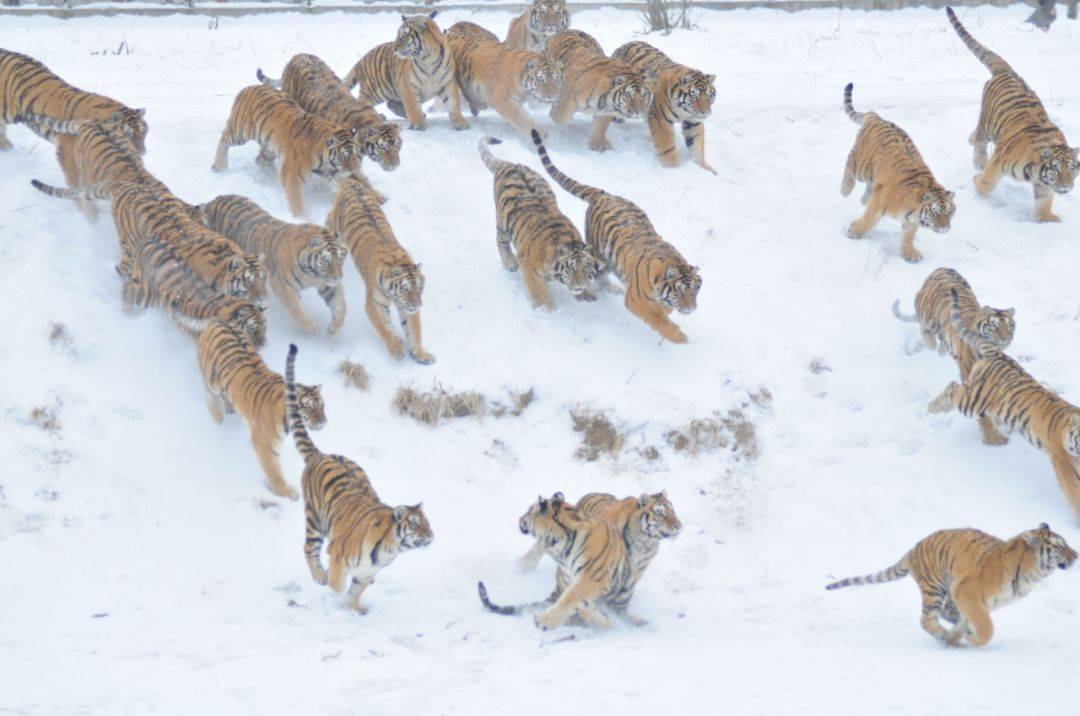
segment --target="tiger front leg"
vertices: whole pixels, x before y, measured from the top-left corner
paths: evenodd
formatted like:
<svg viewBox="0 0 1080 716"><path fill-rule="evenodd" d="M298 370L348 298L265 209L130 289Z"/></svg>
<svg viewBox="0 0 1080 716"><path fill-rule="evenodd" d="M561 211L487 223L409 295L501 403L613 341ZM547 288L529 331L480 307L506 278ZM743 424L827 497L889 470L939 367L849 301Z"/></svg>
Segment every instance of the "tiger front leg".
<svg viewBox="0 0 1080 716"><path fill-rule="evenodd" d="M606 132L615 117L608 115L598 115L594 117L591 133L590 133L587 145L590 150L601 152L608 151L613 148L606 136Z"/></svg>
<svg viewBox="0 0 1080 716"><path fill-rule="evenodd" d="M964 390L964 386L956 381L952 381L928 406L928 412L932 414L948 413L958 405L962 397Z"/></svg>
<svg viewBox="0 0 1080 716"><path fill-rule="evenodd" d="M419 312L418 311L403 317L402 324L409 350L409 354L416 362L427 365L435 362L435 357L423 349L422 345L421 330L421 321Z"/></svg>
<svg viewBox="0 0 1080 716"><path fill-rule="evenodd" d="M307 314L302 305L297 292L277 277L272 277L271 282L272 288L291 317L303 331L309 334L315 334L318 329L316 322Z"/></svg>
<svg viewBox="0 0 1080 716"><path fill-rule="evenodd" d="M662 166L672 168L679 165L676 143L674 139L674 125L668 122L654 110L648 117L648 125L658 161Z"/></svg>
<svg viewBox="0 0 1080 716"><path fill-rule="evenodd" d="M582 575L569 585L550 609L535 616L534 621L537 627L545 631L557 628L565 624L570 617L576 614L588 621L592 618L594 626L611 627L611 619L593 609L603 590L603 584L595 581L586 575Z"/></svg>
<svg viewBox="0 0 1080 716"><path fill-rule="evenodd" d="M986 196L992 193L1004 175L1004 171L996 157L997 152L995 152L995 157L992 157L980 173L974 177L975 188L980 195Z"/></svg>
<svg viewBox="0 0 1080 716"><path fill-rule="evenodd" d="M572 89L565 84L556 101L553 105L549 113L550 118L557 124L565 124L571 120L577 109L577 103L573 96Z"/></svg>
<svg viewBox="0 0 1080 716"><path fill-rule="evenodd" d="M534 309L547 312L551 312L555 310L555 305L550 295L550 291L547 283L543 276L532 268L526 266L522 274L527 289L533 304Z"/></svg>
<svg viewBox="0 0 1080 716"><path fill-rule="evenodd" d="M402 102L408 122L408 128L413 130L422 131L427 129L426 117L420 105L418 90L406 81L402 83Z"/></svg>
<svg viewBox="0 0 1080 716"><path fill-rule="evenodd" d="M442 88L438 91L438 96L448 108L451 124L455 130L464 130L469 128L469 123L462 114L460 103L460 92L457 83L452 77L449 82Z"/></svg>
<svg viewBox="0 0 1080 716"><path fill-rule="evenodd" d="M904 223L902 227L900 247L900 253L903 259L910 263L917 263L922 260L923 256L914 246L914 239L919 227L918 223Z"/></svg>
<svg viewBox="0 0 1080 716"><path fill-rule="evenodd" d="M960 620L949 634L949 643L954 646L959 645L960 639L965 637L971 645L978 647L984 646L991 640L994 630L989 611L980 593L982 591L978 585L963 582L955 589L954 601L960 616Z"/></svg>
<svg viewBox="0 0 1080 716"><path fill-rule="evenodd" d="M224 420L225 407L220 395L204 382L204 388L207 407L214 422L220 425Z"/></svg>
<svg viewBox="0 0 1080 716"><path fill-rule="evenodd" d="M290 161L286 160L283 164L280 175L280 179L285 192L287 203L293 216L299 218L304 217L304 206L302 192L302 178L299 171L294 167Z"/></svg>
<svg viewBox="0 0 1080 716"><path fill-rule="evenodd" d="M260 427L254 427L251 434L251 440L258 460L266 478L269 489L276 495L294 501L299 498L298 492L285 482L282 472L277 449L279 440L276 435L272 435Z"/></svg>
<svg viewBox="0 0 1080 716"><path fill-rule="evenodd" d="M1036 218L1039 223L1060 223L1062 218L1051 211L1054 195L1053 191L1047 187L1041 184L1034 185L1034 192L1035 210Z"/></svg>
<svg viewBox="0 0 1080 716"><path fill-rule="evenodd" d="M492 105L502 118L506 121L516 130L527 136L535 129L540 134L542 139L546 138L547 132L538 125L524 108L519 101L512 98L498 98L492 97Z"/></svg>
<svg viewBox="0 0 1080 716"><path fill-rule="evenodd" d="M404 349L402 340L393 333L390 321L388 307L383 305L376 301L373 293L369 288L365 305L365 310L372 325L384 343L392 358L400 361L404 356Z"/></svg>
<svg viewBox="0 0 1080 716"><path fill-rule="evenodd" d="M633 292L629 288L626 295L625 304L628 310L645 322L655 331L670 342L678 344L686 344L688 340L686 335L679 326L670 320L665 310L651 301L644 299L632 297Z"/></svg>
<svg viewBox="0 0 1080 716"><path fill-rule="evenodd" d="M228 153L231 146L237 146L245 142L239 141L233 141L228 125L223 132L218 145L214 161L212 165L212 171L219 173L225 171L228 167Z"/></svg>
<svg viewBox="0 0 1080 716"><path fill-rule="evenodd" d="M333 336L337 334L343 326L346 316L346 306L344 289L341 283L331 286L323 286L318 289L319 294L331 311L331 321L326 332L328 336Z"/></svg>
<svg viewBox="0 0 1080 716"><path fill-rule="evenodd" d="M696 121L685 121L682 125L682 129L684 141L691 154L692 160L700 167L709 171L713 174L717 174L716 170L711 167L705 159L704 142L704 123Z"/></svg>
<svg viewBox="0 0 1080 716"><path fill-rule="evenodd" d="M518 559L516 563L520 571L525 572L531 572L535 570L545 553L541 542L535 542L528 552Z"/></svg>
<svg viewBox="0 0 1080 716"><path fill-rule="evenodd" d="M848 238L855 239L861 239L878 224L883 216L884 212L877 192L874 192L862 217L851 223L847 232Z"/></svg>

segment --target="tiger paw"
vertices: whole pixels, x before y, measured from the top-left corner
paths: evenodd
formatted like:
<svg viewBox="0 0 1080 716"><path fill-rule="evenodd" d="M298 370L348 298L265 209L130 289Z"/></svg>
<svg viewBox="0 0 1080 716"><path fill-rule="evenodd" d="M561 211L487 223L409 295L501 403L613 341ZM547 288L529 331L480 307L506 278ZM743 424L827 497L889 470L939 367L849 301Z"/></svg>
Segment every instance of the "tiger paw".
<svg viewBox="0 0 1080 716"><path fill-rule="evenodd" d="M422 114L416 122L410 121L408 127L410 130L422 131L426 130L427 126L426 117Z"/></svg>
<svg viewBox="0 0 1080 716"><path fill-rule="evenodd" d="M668 332L664 337L671 342L677 344L684 344L688 343L688 339L685 333L680 328L674 328L674 330Z"/></svg>
<svg viewBox="0 0 1080 716"><path fill-rule="evenodd" d="M612 150L613 146L611 144L606 138L590 138L588 141L588 148L593 151L602 152Z"/></svg>
<svg viewBox="0 0 1080 716"><path fill-rule="evenodd" d="M313 571L312 576L314 581L318 584L324 586L328 584L328 575L327 571L323 567L319 567L317 571Z"/></svg>
<svg viewBox="0 0 1080 716"><path fill-rule="evenodd" d="M395 338L388 342L388 350L392 358L399 361L404 358L405 352L402 340Z"/></svg>
<svg viewBox="0 0 1080 716"><path fill-rule="evenodd" d="M224 171L228 168L228 164L227 159L219 161L216 161L213 163L211 168L214 173L220 173Z"/></svg>
<svg viewBox="0 0 1080 716"><path fill-rule="evenodd" d="M410 357L417 362L424 365L429 365L435 362L435 356L421 349L410 351Z"/></svg>
<svg viewBox="0 0 1080 716"><path fill-rule="evenodd" d="M465 130L469 128L469 123L463 116L458 118L452 118L451 123L452 127L456 130Z"/></svg>
<svg viewBox="0 0 1080 716"><path fill-rule="evenodd" d="M562 625L562 621L558 617L553 615L550 612L534 615L534 623L536 627L544 631L549 631Z"/></svg>
<svg viewBox="0 0 1080 716"><path fill-rule="evenodd" d="M534 302L534 308L535 310L542 313L553 313L556 309L554 302L550 300L539 302Z"/></svg>
<svg viewBox="0 0 1080 716"><path fill-rule="evenodd" d="M596 295L588 291L583 291L575 295L575 299L582 302L593 302L597 300Z"/></svg>
<svg viewBox="0 0 1080 716"><path fill-rule="evenodd" d="M660 155L658 158L659 163L666 168L677 168L679 165L679 161L676 154L673 150L671 153Z"/></svg>
<svg viewBox="0 0 1080 716"><path fill-rule="evenodd" d="M859 239L863 238L865 232L859 230L854 223L850 224L845 231L845 235L850 239Z"/></svg>
<svg viewBox="0 0 1080 716"><path fill-rule="evenodd" d="M318 326L315 321L309 318L299 323L299 328L308 335L315 335L318 331Z"/></svg>
<svg viewBox="0 0 1080 716"><path fill-rule="evenodd" d="M3 136L0 140L0 151L7 151L11 149L13 145L10 140Z"/></svg>
<svg viewBox="0 0 1080 716"><path fill-rule="evenodd" d="M299 493L292 487L286 484L279 485L270 485L270 488L273 493L279 496L287 499L291 501L297 501L299 498Z"/></svg>
<svg viewBox="0 0 1080 716"><path fill-rule="evenodd" d="M903 259L909 263L919 263L923 258L922 254L914 248L907 250L901 250L901 255Z"/></svg>
<svg viewBox="0 0 1080 716"><path fill-rule="evenodd" d="M1008 437L999 433L998 434L984 435L982 440L983 444L990 446L998 446L1008 444Z"/></svg>
<svg viewBox="0 0 1080 716"><path fill-rule="evenodd" d="M1037 218L1038 223L1060 223L1062 219L1058 215L1051 213L1040 215Z"/></svg>
<svg viewBox="0 0 1080 716"><path fill-rule="evenodd" d="M333 337L342 329L344 322L344 316L340 316L332 319L327 329L327 337Z"/></svg>

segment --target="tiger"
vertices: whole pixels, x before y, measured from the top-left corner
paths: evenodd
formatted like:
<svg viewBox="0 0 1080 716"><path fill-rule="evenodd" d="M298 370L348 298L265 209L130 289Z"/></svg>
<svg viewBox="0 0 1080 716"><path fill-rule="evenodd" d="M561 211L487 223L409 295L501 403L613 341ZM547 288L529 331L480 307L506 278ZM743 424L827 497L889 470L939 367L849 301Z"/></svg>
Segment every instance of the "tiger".
<svg viewBox="0 0 1080 716"><path fill-rule="evenodd" d="M484 582L477 583L481 602L486 609L499 614L514 615L544 607L549 608L533 617L536 626L545 631L561 627L573 618L593 627L610 628L614 623L601 607L606 601L623 593L634 578L627 547L620 530L607 520L591 517L582 510L567 504L562 493L558 491L551 499L539 498L518 522L521 532L533 537L543 546L544 552L556 561L562 572L556 598L524 605L502 606L490 602Z"/></svg>
<svg viewBox="0 0 1080 716"><path fill-rule="evenodd" d="M586 243L599 262L598 283L606 286L608 273L613 272L625 286L625 307L664 338L674 343L685 344L688 336L668 317L673 309L686 316L697 308L697 296L702 284L698 267L690 265L675 248L660 237L647 216L637 205L626 199L580 183L568 177L554 166L538 133L533 130L532 137L546 172L565 190L588 204L586 215Z"/></svg>
<svg viewBox="0 0 1080 716"><path fill-rule="evenodd" d="M1039 383L1017 362L1002 352L998 346L985 340L968 329L960 316L958 294L953 290L953 324L960 337L975 345L980 358L975 361L966 380L962 382L952 381L928 406L929 413L946 413L955 408L967 417L978 417L984 444L998 445L1007 443L1007 437L1000 432L1000 428L1018 431L1032 444L1048 453L1058 482L1074 512L1080 517L1080 409Z"/></svg>
<svg viewBox="0 0 1080 716"><path fill-rule="evenodd" d="M305 110L343 128L355 129L360 142L360 154L369 158L386 171L392 171L400 165L400 153L402 142L400 127L396 124L385 120L366 99L354 97L339 78L320 58L310 54L297 54L287 63L279 80L269 79L258 69L257 78L265 85L282 90Z"/></svg>
<svg viewBox="0 0 1080 716"><path fill-rule="evenodd" d="M286 419L285 390L283 377L268 368L243 330L233 324L215 319L193 319L175 313L174 318L188 333L197 335L197 355L205 390L207 407L215 423L222 424L225 413L239 412L249 427L251 442L270 489L276 495L294 501L299 497L298 492L284 480L279 459L279 447L283 434L290 430ZM321 386L297 385L294 403L303 423L313 430L320 430L327 422Z"/></svg>
<svg viewBox="0 0 1080 716"><path fill-rule="evenodd" d="M604 600L604 604L609 607L619 616L636 626L644 626L646 621L628 614L626 610L636 585L657 553L661 540L674 538L681 532L682 526L665 492L620 499L606 493L590 493L580 498L575 507L589 517L608 521L618 529L626 544L632 571L623 591ZM533 571L544 555L544 546L539 541L517 561L522 571ZM567 583L565 572L559 569L556 592L549 599L557 598Z"/></svg>
<svg viewBox="0 0 1080 716"><path fill-rule="evenodd" d="M154 188L131 182L102 182L76 190L59 189L34 180L31 185L50 196L87 201L109 199L123 261L129 260L140 244L149 241L162 241L169 244L179 260L201 280L217 291L236 298L261 299L265 294L266 274L263 255L247 255L236 244L191 218L188 205L168 194L159 194ZM203 216L201 210L194 206L196 214Z"/></svg>
<svg viewBox="0 0 1080 716"><path fill-rule="evenodd" d="M369 610L359 603L361 596L380 570L385 568L402 552L427 547L435 537L421 504L390 506L381 502L364 470L347 457L323 453L315 446L306 430L294 375L297 347L293 344L289 348L286 365L285 400L289 429L304 461L301 483L304 498L305 528L304 554L313 580L339 593L345 590L347 580L351 581L347 598L348 607L363 615ZM328 537L329 572L321 565L321 549Z"/></svg>
<svg viewBox="0 0 1080 716"><path fill-rule="evenodd" d="M456 81L474 117L485 107L491 106L517 130L526 134L538 126L522 103L530 99L542 104L553 104L561 90L563 74L560 64L547 56L527 50L509 50L491 34L473 23L459 22L449 28L446 34L454 59Z"/></svg>
<svg viewBox="0 0 1080 716"><path fill-rule="evenodd" d="M1063 133L1049 118L1043 105L1036 94L1000 56L981 45L961 24L952 8L946 8L949 20L963 42L991 73L991 79L984 85L981 110L977 126L969 139L974 148L974 166L980 173L974 179L976 190L983 196L990 194L1005 175L1033 185L1036 220L1041 223L1061 221L1060 217L1051 211L1054 194L1066 194L1072 189L1075 179L1080 172L1080 148L1070 148ZM994 143L994 154L988 157L988 143Z"/></svg>
<svg viewBox="0 0 1080 716"><path fill-rule="evenodd" d="M504 268L512 273L524 264L522 275L534 308L551 312L555 307L546 282L553 278L565 286L577 300L592 301L596 298L589 290L598 272L598 262L585 244L573 223L559 210L554 194L546 181L538 174L527 166L496 159L486 145L502 143L497 138L486 137L479 142L480 157L494 176L494 193L496 209L496 242Z"/></svg>
<svg viewBox="0 0 1080 716"><path fill-rule="evenodd" d="M419 264L415 264L408 253L398 242L373 193L361 183L350 178L337 184L337 193L325 226L330 232L342 237L365 284L365 309L370 321L394 359L402 360L407 346L410 357L420 364L432 364L436 358L422 348L420 310L425 279ZM393 333L390 321L390 310L392 306L397 308L406 339L406 345Z"/></svg>
<svg viewBox="0 0 1080 716"><path fill-rule="evenodd" d="M558 124L568 123L578 110L594 116L593 125L588 140L589 149L602 152L613 148L606 136L606 131L613 118L634 119L645 117L653 101L652 92L644 75L623 61L607 57L598 42L588 34L577 30L564 30L550 40L546 54L562 64L564 73L562 88L556 101L550 111L550 117Z"/></svg>
<svg viewBox="0 0 1080 716"><path fill-rule="evenodd" d="M679 163L676 146L673 137L675 126L681 125L684 141L695 163L714 174L718 173L706 162L704 148L704 120L710 116L716 95L715 76L676 63L655 47L641 41L633 41L620 46L612 55L613 59L622 61L653 79L652 86L652 101L649 108L648 124L658 159L663 167L676 167Z"/></svg>
<svg viewBox="0 0 1080 716"><path fill-rule="evenodd" d="M570 23L570 16L565 0L533 0L532 7L512 20L504 44L511 49L523 49L541 53L546 51L550 38L567 29Z"/></svg>
<svg viewBox="0 0 1080 716"><path fill-rule="evenodd" d="M434 20L437 10L426 15L408 16L402 15L402 22L394 42L378 45L363 56L345 77L344 84L350 89L359 84L359 94L375 105L385 102L393 113L408 120L408 129L425 130L428 125L421 104L437 96L448 109L452 127L457 130L467 129L470 125L461 113L459 88L455 79L454 61L447 40Z"/></svg>
<svg viewBox="0 0 1080 716"><path fill-rule="evenodd" d="M920 589L922 597L921 627L931 636L950 646L959 646L964 638L975 647L985 646L994 635L990 612L1025 596L1039 583L1051 575L1056 569L1065 570L1075 563L1078 555L1061 536L1051 531L1045 522L1035 529L1026 531L1006 541L973 528L939 530L921 540L893 566L871 575L844 579L825 586L828 591L850 586L897 581L910 574ZM939 621L942 617L953 627L947 630Z"/></svg>
<svg viewBox="0 0 1080 716"><path fill-rule="evenodd" d="M278 220L249 199L236 195L222 195L201 206L210 228L235 242L246 251L265 256L270 285L294 321L307 333L316 333L317 325L306 313L299 299L299 292L314 286L331 311L331 321L327 332L331 337L340 330L346 318L346 304L342 284L344 260L349 252L340 237L315 224L292 224Z"/></svg>
<svg viewBox="0 0 1080 716"><path fill-rule="evenodd" d="M244 88L236 97L220 140L212 170L220 173L228 168L228 149L255 139L261 146L257 162L265 166L272 166L277 154L283 157L280 176L290 210L294 216L303 216L304 208L301 186L310 173L330 179L359 172L357 157L360 151L355 130L341 128L303 109L283 93L260 84Z"/></svg>
<svg viewBox="0 0 1080 716"><path fill-rule="evenodd" d="M984 305L980 305L969 283L959 272L950 268L938 268L929 275L915 297L915 315L901 314L897 298L892 307L893 315L902 321L919 323L922 337L926 346L941 353L949 352L957 361L961 380L966 380L973 364L979 357L975 346L960 338L953 327L951 291L955 289L958 294L960 318L970 331L1001 349L1007 348L1015 334L1015 308L999 309Z"/></svg>
<svg viewBox="0 0 1080 716"><path fill-rule="evenodd" d="M914 247L914 238L920 226L928 228L937 233L948 233L955 210L954 192L947 190L937 182L910 138L900 127L883 119L874 112L855 112L852 102L853 83L849 83L844 90L844 108L853 122L861 127L846 163L840 194L846 197L850 195L857 181L866 182L866 189L861 201L866 207L863 217L850 224L847 235L851 239L862 239L886 214L902 222L900 254L909 263L918 263L924 256Z"/></svg>
<svg viewBox="0 0 1080 716"><path fill-rule="evenodd" d="M108 97L79 89L62 80L39 61L23 54L0 49L0 151L7 151L13 146L6 136L6 125L27 114L46 115L60 120L73 119L88 119L118 123L134 144L139 155L145 154L148 126L145 120L145 108L134 109ZM74 166L70 151L70 141L47 133L43 138L58 143L58 157L66 176L71 179Z"/></svg>

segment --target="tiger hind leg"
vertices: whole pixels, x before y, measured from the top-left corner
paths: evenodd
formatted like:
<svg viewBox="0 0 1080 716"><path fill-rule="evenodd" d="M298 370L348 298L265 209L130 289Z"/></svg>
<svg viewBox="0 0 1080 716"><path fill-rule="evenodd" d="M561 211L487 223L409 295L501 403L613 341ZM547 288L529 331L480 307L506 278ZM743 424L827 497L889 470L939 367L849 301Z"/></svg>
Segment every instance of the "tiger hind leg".
<svg viewBox="0 0 1080 716"><path fill-rule="evenodd" d="M277 155L266 144L261 144L259 152L255 159L256 163L263 167L273 169Z"/></svg>
<svg viewBox="0 0 1080 716"><path fill-rule="evenodd" d="M239 145L245 143L242 141L235 141L228 127L225 128L219 141L214 161L211 167L212 171L220 173L228 169L228 154L230 147Z"/></svg>
<svg viewBox="0 0 1080 716"><path fill-rule="evenodd" d="M207 385L205 385L206 404L212 418L216 424L221 424L224 419L224 404L219 394L214 391Z"/></svg>
<svg viewBox="0 0 1080 716"><path fill-rule="evenodd" d="M418 312L405 316L401 316L401 321L410 357L415 361L424 365L428 365L435 362L435 356L426 351L422 347L420 314Z"/></svg>
<svg viewBox="0 0 1080 716"><path fill-rule="evenodd" d="M588 138L587 146L591 150L599 152L610 151L613 147L610 142L606 137L606 132L613 119L613 116L596 116L594 119L592 129Z"/></svg>
<svg viewBox="0 0 1080 716"><path fill-rule="evenodd" d="M252 430L251 439L256 455L265 475L269 489L278 496L295 501L299 496L296 490L286 483L283 476L276 447L277 440L268 436L261 430L257 428Z"/></svg>
<svg viewBox="0 0 1080 716"><path fill-rule="evenodd" d="M999 431L993 421L989 416L982 416L978 418L978 422L982 435L982 440L984 444L993 446L1006 444L1008 441L1008 437Z"/></svg>
<svg viewBox="0 0 1080 716"><path fill-rule="evenodd" d="M497 230L496 240L503 266L507 271L512 272L518 270L519 264L511 249L511 237L508 232L500 227Z"/></svg>
<svg viewBox="0 0 1080 716"><path fill-rule="evenodd" d="M936 594L927 590L923 590L922 595L922 599L923 603L920 624L924 630L933 637L941 641L949 641L950 633L941 624L938 618L941 611L941 598Z"/></svg>
<svg viewBox="0 0 1080 716"><path fill-rule="evenodd" d="M855 150L852 149L845 164L844 173L841 186L841 194L845 197L849 196L853 190L856 182L855 169ZM867 184L867 193L871 191L873 183L868 181Z"/></svg>
<svg viewBox="0 0 1080 716"><path fill-rule="evenodd" d="M848 238L857 239L861 239L879 223L884 214L884 210L880 205L878 198L878 192L873 192L863 216L850 224L847 233Z"/></svg>
<svg viewBox="0 0 1080 716"><path fill-rule="evenodd" d="M374 581L374 577L367 577L363 579L356 579L354 576L349 590L346 601L348 607L361 615L368 613L368 608L360 604L360 599L363 593Z"/></svg>
<svg viewBox="0 0 1080 716"><path fill-rule="evenodd" d="M313 508L305 503L305 538L304 553L312 578L317 584L326 585L328 581L327 571L322 566L320 557L324 541L324 537Z"/></svg>
<svg viewBox="0 0 1080 716"><path fill-rule="evenodd" d="M537 627L546 631L564 625L575 614L594 626L607 628L613 625L610 618L595 609L595 602L603 591L603 585L592 580L587 576L580 576L562 593L550 609L533 617Z"/></svg>
<svg viewBox="0 0 1080 716"><path fill-rule="evenodd" d="M966 584L961 584L954 596L955 603L961 618L954 628L950 631L950 645L958 645L961 638L966 638L970 644L977 647L983 646L991 640L994 630L989 610L984 601L978 593L978 588L973 586L968 588Z"/></svg>
<svg viewBox="0 0 1080 716"><path fill-rule="evenodd" d="M318 289L319 294L331 311L331 321L327 330L327 335L332 336L338 333L343 326L346 316L346 306L344 289L340 283L333 286L323 286Z"/></svg>
<svg viewBox="0 0 1080 716"><path fill-rule="evenodd" d="M399 117L403 118L407 117L404 104L398 101L391 100L386 103L389 110Z"/></svg>
<svg viewBox="0 0 1080 716"><path fill-rule="evenodd" d="M0 120L0 151L9 151L13 146L11 142L6 135L6 124Z"/></svg>
<svg viewBox="0 0 1080 716"><path fill-rule="evenodd" d="M973 147L973 163L975 168L980 171L984 169L988 160L988 141L984 139L977 129L969 138L969 142Z"/></svg>
<svg viewBox="0 0 1080 716"><path fill-rule="evenodd" d="M535 570L544 555L544 551L542 545L537 541L523 556L518 559L516 563L520 571L525 572L531 572Z"/></svg>
<svg viewBox="0 0 1080 716"><path fill-rule="evenodd" d="M928 412L936 414L949 412L959 404L964 388L960 383L953 381L928 405Z"/></svg>
<svg viewBox="0 0 1080 716"><path fill-rule="evenodd" d="M682 124L683 139L691 155L692 161L700 167L709 171L714 175L718 172L709 165L705 157L704 144L704 124L700 122L684 121Z"/></svg>

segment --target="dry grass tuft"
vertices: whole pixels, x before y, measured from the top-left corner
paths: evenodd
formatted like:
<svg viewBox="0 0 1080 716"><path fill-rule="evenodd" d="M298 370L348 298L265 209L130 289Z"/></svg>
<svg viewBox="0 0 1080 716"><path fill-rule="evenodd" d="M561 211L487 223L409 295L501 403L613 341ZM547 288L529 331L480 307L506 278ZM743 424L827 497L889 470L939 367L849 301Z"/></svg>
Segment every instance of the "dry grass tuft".
<svg viewBox="0 0 1080 716"><path fill-rule="evenodd" d="M74 342L63 323L51 322L49 324L48 342L52 348L61 352L71 355L75 354Z"/></svg>
<svg viewBox="0 0 1080 716"><path fill-rule="evenodd" d="M813 358L808 366L808 369L812 374L817 375L827 372L831 372L832 368L821 358Z"/></svg>
<svg viewBox="0 0 1080 716"><path fill-rule="evenodd" d="M346 386L354 387L365 393L369 388L371 378L364 367L360 364L344 358L338 366L337 373L343 376Z"/></svg>
<svg viewBox="0 0 1080 716"><path fill-rule="evenodd" d="M499 401L492 404L491 413L494 417L499 418L509 415L515 417L520 416L528 406L534 402L535 398L535 390L531 388L524 392L518 392L508 389L507 390L509 397L509 406Z"/></svg>
<svg viewBox="0 0 1080 716"><path fill-rule="evenodd" d="M738 408L729 410L723 415L717 410L712 417L693 420L683 428L669 431L665 436L668 443L674 450L696 456L702 453L730 447L732 451L739 451L746 459L754 459L758 453L758 447L755 424Z"/></svg>
<svg viewBox="0 0 1080 716"><path fill-rule="evenodd" d="M396 391L391 405L398 415L411 417L421 423L433 426L444 420L454 418L485 415L486 410L486 401L483 395L477 392L450 393L440 385L426 393L419 392L410 387L403 386Z"/></svg>
<svg viewBox="0 0 1080 716"><path fill-rule="evenodd" d="M608 416L603 412L579 407L571 411L571 417L574 431L582 433L583 445L574 453L577 459L587 461L595 461L605 454L617 459L625 438Z"/></svg>
<svg viewBox="0 0 1080 716"><path fill-rule="evenodd" d="M61 425L57 415L59 403L55 406L38 406L32 409L29 416L32 423L46 432L52 434L58 433L61 429Z"/></svg>

